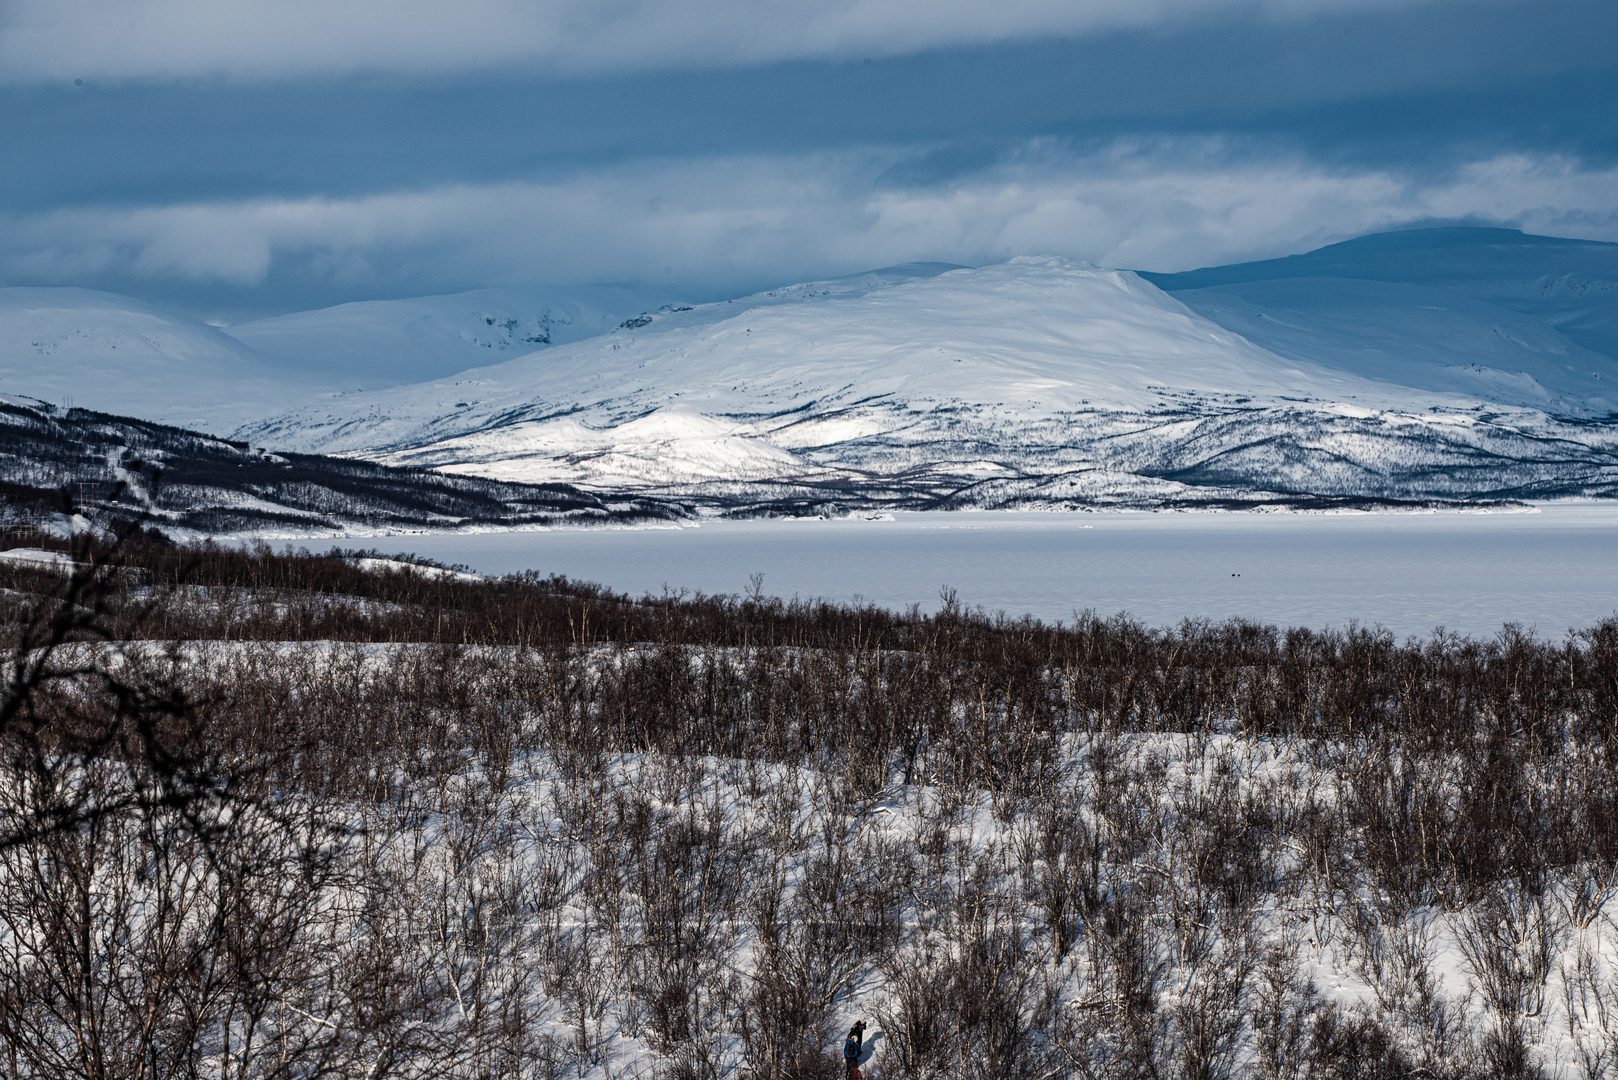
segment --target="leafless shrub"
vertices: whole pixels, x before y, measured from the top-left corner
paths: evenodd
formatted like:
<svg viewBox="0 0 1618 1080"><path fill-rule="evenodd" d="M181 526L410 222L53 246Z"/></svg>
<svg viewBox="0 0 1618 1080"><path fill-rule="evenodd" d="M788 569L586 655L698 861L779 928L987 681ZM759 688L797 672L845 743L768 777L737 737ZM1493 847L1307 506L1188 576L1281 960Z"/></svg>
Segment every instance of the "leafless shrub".
<svg viewBox="0 0 1618 1080"><path fill-rule="evenodd" d="M1577 943L1573 967L1562 969L1563 1001L1568 1033L1574 1042L1581 1075L1588 1080L1600 1080L1611 1075L1618 1064L1618 982L1609 965L1600 958L1590 942L1581 937Z"/></svg>
<svg viewBox="0 0 1618 1080"><path fill-rule="evenodd" d="M1492 1025L1483 1035L1481 1049L1494 1075L1505 1077L1531 1077L1541 1075L1524 1026L1541 1015L1559 933L1544 894L1533 895L1518 887L1490 892L1458 918L1457 939L1468 968L1492 1014Z"/></svg>
<svg viewBox="0 0 1618 1080"><path fill-rule="evenodd" d="M1100 910L1097 929L1085 937L1091 976L1086 996L1069 1004L1057 1023L1058 1050L1065 1063L1084 1077L1128 1079L1161 1077L1169 1070L1172 1051L1170 1020L1160 1008L1164 983L1169 971L1165 946L1153 927L1149 897L1132 892L1114 893Z"/></svg>
<svg viewBox="0 0 1618 1080"><path fill-rule="evenodd" d="M1391 1033L1380 1023L1368 1016L1353 1016L1329 1002L1318 1013L1311 1028L1306 1055L1308 1066L1307 1076L1321 1080L1400 1080L1415 1074Z"/></svg>
<svg viewBox="0 0 1618 1080"><path fill-rule="evenodd" d="M57 578L0 566L0 630L14 660L0 747L8 755L0 897L0 1070L14 1076L148 1074L161 1066L260 1075L576 1076L625 1069L620 1053L653 1053L658 1075L719 1078L740 1064L759 1077L835 1074L838 1025L868 1006L882 1029L869 1072L924 1076L1224 1076L1248 1059L1263 1077L1533 1075L1545 1024L1565 1019L1573 1064L1591 1077L1612 1072L1612 976L1596 945L1618 862L1617 622L1552 645L1512 629L1483 642L1190 622L1166 631L1086 615L1063 629L974 613L951 601L936 616L748 597L629 597L539 576L480 582L424 573L366 574L344 555L139 547L124 570L86 578L75 600ZM1323 1004L1302 972L1345 949L1369 1004ZM1433 973L1446 909L1477 991L1466 1013ZM93 1040L45 1009L95 973L76 1015L96 1018ZM1557 995L1548 981L1573 934ZM156 1003L136 1025L133 1001Z"/></svg>
<svg viewBox="0 0 1618 1080"><path fill-rule="evenodd" d="M948 1021L950 997L953 990L944 942L930 935L911 946L894 954L882 969L889 989L889 1004L878 1009L878 1017L891 1045L887 1052L890 1067L907 1078L919 1078L939 1069L953 1050L952 1035Z"/></svg>
<svg viewBox="0 0 1618 1080"><path fill-rule="evenodd" d="M1255 1036L1259 1075L1265 1080L1295 1080L1306 1075L1305 1052L1313 1020L1321 1006L1314 984L1300 976L1297 965L1297 949L1293 942L1284 940L1269 948L1255 974L1254 1003L1251 1021Z"/></svg>

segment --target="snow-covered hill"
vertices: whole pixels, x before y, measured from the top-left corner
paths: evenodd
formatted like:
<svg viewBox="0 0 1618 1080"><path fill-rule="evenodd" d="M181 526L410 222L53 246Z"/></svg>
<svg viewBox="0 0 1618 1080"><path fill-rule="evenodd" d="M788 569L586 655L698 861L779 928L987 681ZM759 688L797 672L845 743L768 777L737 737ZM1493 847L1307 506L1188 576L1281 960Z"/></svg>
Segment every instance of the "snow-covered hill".
<svg viewBox="0 0 1618 1080"><path fill-rule="evenodd" d="M73 289L0 289L0 391L200 428L291 451L338 453L492 478L706 498L729 506L1219 504L1305 498L1468 499L1618 493L1618 246L1485 229L1434 229L1366 237L1293 258L1167 275L1104 270L1056 258L1024 258L978 269L919 263L704 305L668 304L626 289L512 289L355 304L215 329L122 297Z"/></svg>
<svg viewBox="0 0 1618 1080"><path fill-rule="evenodd" d="M490 289L402 300L360 302L243 323L223 328L225 333L292 369L341 374L347 390L359 385L369 389L433 379L521 355L546 346L567 343L606 333L623 320L664 303L667 298L625 288L603 287Z"/></svg>
<svg viewBox="0 0 1618 1080"><path fill-rule="evenodd" d="M1142 275L1206 317L1281 355L1425 389L1453 390L1501 403L1543 408L1565 416L1604 416L1618 412L1618 387L1613 368L1618 358L1618 244L1525 235L1512 229L1446 228L1370 235L1293 257L1171 274Z"/></svg>
<svg viewBox="0 0 1618 1080"><path fill-rule="evenodd" d="M1322 370L1289 364L1210 324L1128 272L1103 271L1056 259L1022 259L998 266L919 275L885 272L845 281L806 284L739 300L640 316L602 337L426 384L372 394L347 395L288 417L284 436L347 453L420 446L478 433L489 446L591 438L588 432L614 431L613 440L736 437L789 449L811 448L913 427L920 417L966 405L1038 416L1101 404L1161 408L1177 393L1248 394L1279 390L1302 394L1369 392L1373 388Z"/></svg>
<svg viewBox="0 0 1618 1080"><path fill-rule="evenodd" d="M1417 389L1463 394L1498 404L1533 407L1564 416L1593 418L1618 413L1618 364L1568 339L1545 321L1444 289L1411 284L1332 278L1292 278L1173 292L1174 298L1214 322L1282 356Z"/></svg>
<svg viewBox="0 0 1618 1080"><path fill-rule="evenodd" d="M308 377L282 371L274 361L212 327L183 318L125 296L73 288L0 288L0 393L224 432L268 411L288 407L310 393L338 388Z"/></svg>
<svg viewBox="0 0 1618 1080"><path fill-rule="evenodd" d="M0 525L62 532L74 527L63 501L71 501L77 527L92 524L117 531L134 521L178 536L250 532L289 535L336 532L381 534L391 530L454 526L493 527L574 522L664 520L686 516L687 509L667 501L643 498L602 498L559 485L520 485L299 454L280 455L179 428L0 396Z"/></svg>
<svg viewBox="0 0 1618 1080"><path fill-rule="evenodd" d="M1353 356L1285 357L1214 323L1136 275L1049 258L1023 258L977 270L924 265L793 287L734 301L644 315L606 335L426 384L329 399L246 429L255 442L355 455L492 477L757 499L767 492L799 502L859 495L921 499L944 505L1224 502L1268 491L1381 498L1449 498L1608 491L1618 477L1612 450L1618 430L1578 421L1608 410L1605 388L1618 380L1618 364L1586 350L1566 350L1531 326L1498 343L1463 312L1436 311L1431 323L1441 338L1456 328L1492 347L1489 353L1454 340L1447 347L1471 364L1464 377L1404 379L1399 363L1355 364Z"/></svg>
<svg viewBox="0 0 1618 1080"><path fill-rule="evenodd" d="M0 288L0 392L223 433L227 433L321 395L417 382L560 343L600 334L653 305L650 296L629 289L603 288L494 289L456 295L349 304L224 327L204 324L126 296L73 288Z"/></svg>

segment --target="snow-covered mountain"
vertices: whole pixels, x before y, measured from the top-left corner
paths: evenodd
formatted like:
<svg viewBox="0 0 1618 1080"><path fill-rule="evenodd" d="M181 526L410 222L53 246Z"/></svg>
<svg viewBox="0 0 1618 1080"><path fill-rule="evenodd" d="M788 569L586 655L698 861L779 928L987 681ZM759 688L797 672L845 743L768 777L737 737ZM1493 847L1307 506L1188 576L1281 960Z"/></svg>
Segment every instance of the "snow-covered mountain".
<svg viewBox="0 0 1618 1080"><path fill-rule="evenodd" d="M0 524L67 535L73 527L70 513L117 530L135 522L181 535L253 532L290 535L327 532L373 534L447 526L500 527L541 524L659 520L685 517L689 509L665 500L597 496L559 485L523 485L307 455L273 453L170 426L0 396Z"/></svg>
<svg viewBox="0 0 1618 1080"><path fill-rule="evenodd" d="M1564 342L1548 327L1516 322L1497 336L1464 304L1434 305L1426 328L1411 319L1403 331L1427 350L1417 358L1358 362L1351 326L1340 327L1312 354L1261 347L1130 272L1099 269L1056 258L1023 258L977 270L926 265L801 285L734 301L644 314L605 335L421 385L327 399L246 428L253 441L501 478L757 499L766 491L796 502L878 494L962 505L1247 501L1255 491L1381 498L1466 498L1609 491L1618 480L1618 429L1588 421L1614 410L1606 388L1618 382L1618 362Z"/></svg>
<svg viewBox="0 0 1618 1080"><path fill-rule="evenodd" d="M342 397L295 413L276 433L330 450L352 452L430 445L475 434L504 458L510 448L610 431L617 442L644 430L659 439L689 429L693 438L710 440L722 429L749 442L793 449L825 445L915 425L917 415L962 404L1037 414L1086 408L1093 402L1146 408L1163 405L1174 392L1246 394L1282 389L1301 394L1346 393L1354 379L1286 363L1201 319L1128 272L1102 271L1056 259L1023 259L987 268L897 268L851 279L805 284L738 300L643 315L602 337L418 386ZM1168 369L1176 376L1172 388L1159 379Z"/></svg>
<svg viewBox="0 0 1618 1080"><path fill-rule="evenodd" d="M1618 413L1612 362L1618 358L1618 244L1525 235L1512 229L1446 228L1371 235L1292 257L1171 274L1142 274L1203 316L1282 356L1421 389L1463 393L1496 403L1541 408L1562 416L1597 417Z"/></svg>
<svg viewBox="0 0 1618 1080"><path fill-rule="evenodd" d="M277 363L213 327L180 317L126 296L73 288L13 288L0 288L0 393L218 431L227 431L256 416L293 405L306 395L338 387L282 370Z"/></svg>
<svg viewBox="0 0 1618 1080"><path fill-rule="evenodd" d="M129 297L74 288L0 288L0 392L224 433L325 394L416 382L601 333L654 304L649 294L609 287L557 289L535 287L351 304L222 327L204 324Z"/></svg>
<svg viewBox="0 0 1618 1080"><path fill-rule="evenodd" d="M292 369L339 374L347 390L359 385L371 389L437 378L531 352L539 348L576 341L606 333L623 320L666 302L666 297L632 289L609 287L529 287L492 289L402 300L360 302L247 322L223 328L223 332Z"/></svg>
<svg viewBox="0 0 1618 1080"><path fill-rule="evenodd" d="M1618 493L1618 245L1525 236L1505 229L1436 229L1366 237L1297 257L1167 275L1101 269L1054 258L1025 258L977 269L920 263L700 306L660 303L634 291L509 289L335 307L217 329L125 298L73 289L0 289L0 391L211 430L284 450L344 454L504 480L571 483L600 490L668 493L740 506L897 505L1245 504L1277 497L1460 499Z"/></svg>

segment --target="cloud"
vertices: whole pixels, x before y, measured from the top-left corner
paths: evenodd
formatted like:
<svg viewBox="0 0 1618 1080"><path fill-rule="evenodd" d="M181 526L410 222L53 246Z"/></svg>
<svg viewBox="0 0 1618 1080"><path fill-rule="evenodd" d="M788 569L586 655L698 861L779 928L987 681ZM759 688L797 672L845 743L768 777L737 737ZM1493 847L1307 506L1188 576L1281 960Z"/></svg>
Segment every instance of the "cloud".
<svg viewBox="0 0 1618 1080"><path fill-rule="evenodd" d="M452 72L523 64L561 73L747 65L789 59L841 59L896 55L934 48L1165 26L1209 18L1253 17L1292 20L1327 14L1409 8L1415 0L999 0L588 0L231 0L10 0L0 15L0 80L19 83L43 80L224 77L248 80L359 71ZM1449 0L1497 7L1510 0Z"/></svg>
<svg viewBox="0 0 1618 1080"><path fill-rule="evenodd" d="M1245 161L1217 139L1118 143L1099 153L1071 157L1037 146L1019 159L949 183L893 189L875 181L893 162L887 153L736 157L648 163L580 174L562 182L448 186L343 199L268 199L134 209L74 209L0 221L0 272L13 282L82 284L166 280L255 288L274 281L316 282L375 294L443 291L513 283L640 282L718 295L911 260L984 263L1016 254L1056 253L1111 266L1171 270L1294 252L1357 234L1435 218L1494 221L1559 235L1618 240L1618 168L1588 168L1572 158L1505 155L1472 162L1441 178L1418 178L1387 170L1330 168L1305 161Z"/></svg>

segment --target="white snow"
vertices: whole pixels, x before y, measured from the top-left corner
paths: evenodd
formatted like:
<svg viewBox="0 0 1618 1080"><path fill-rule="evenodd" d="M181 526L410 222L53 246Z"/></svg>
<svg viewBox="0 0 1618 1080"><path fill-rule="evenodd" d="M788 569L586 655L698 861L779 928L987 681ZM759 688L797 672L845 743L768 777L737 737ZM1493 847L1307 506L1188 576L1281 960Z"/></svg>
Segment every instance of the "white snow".
<svg viewBox="0 0 1618 1080"><path fill-rule="evenodd" d="M1577 415L1602 415L1615 410L1618 351L1618 244L1521 234L1511 229L1451 227L1369 235L1287 258L1170 274L1145 275L1195 310L1277 352L1418 387L1461 389L1501 403L1550 407Z"/></svg>
<svg viewBox="0 0 1618 1080"><path fill-rule="evenodd" d="M1542 320L1446 290L1421 285L1332 278L1301 278L1245 283L1173 292L1173 296L1200 314L1274 352L1304 362L1424 390L1467 395L1500 404L1545 409L1562 415L1596 417L1618 412L1618 362L1572 342Z"/></svg>
<svg viewBox="0 0 1618 1080"><path fill-rule="evenodd" d="M617 287L531 287L487 289L451 295L349 303L328 308L251 321L222 328L223 332L292 369L338 373L353 386L375 388L433 379L555 345L604 334L626 318L666 303L668 297Z"/></svg>
<svg viewBox="0 0 1618 1080"><path fill-rule="evenodd" d="M796 286L730 302L653 313L594 338L425 384L330 398L243 429L253 442L510 479L568 482L601 489L711 490L713 484L937 479L941 491L993 476L975 497L979 505L1073 503L1102 476L1110 498L1127 501L1200 496L1184 485L1403 497L1466 497L1476 491L1513 491L1544 480L1560 492L1605 483L1610 432L1570 419L1605 414L1618 365L1511 311L1472 300L1412 307L1413 287L1319 281L1304 291L1327 313L1297 315L1287 340L1268 350L1202 316L1139 276L1054 258L1019 258L978 269L925 267ZM1349 312L1390 290L1398 327L1356 334ZM1234 325L1236 301L1222 295L1212 313ZM1538 364L1537 375L1520 370L1524 356Z"/></svg>
<svg viewBox="0 0 1618 1080"><path fill-rule="evenodd" d="M504 479L571 483L602 489L789 497L866 484L978 505L1072 505L1097 497L1119 506L1219 499L1236 490L1410 499L1598 495L1618 488L1618 246L1529 237L1503 230L1431 230L1358 240L1285 261L1149 278L1055 258L1023 258L975 269L921 263L698 306L669 304L628 319L648 297L618 289L510 289L356 304L213 329L120 297L69 289L0 289L0 391L200 427L275 448L346 454Z"/></svg>
<svg viewBox="0 0 1618 1080"><path fill-rule="evenodd" d="M216 329L119 295L72 288L0 288L0 393L223 432L276 407L285 407L323 387L281 370L276 363Z"/></svg>
<svg viewBox="0 0 1618 1080"><path fill-rule="evenodd" d="M606 431L593 429L568 416L450 438L421 451L403 451L389 456L389 463L437 465L447 453L456 460L451 472L536 483L571 480L582 469L587 469L597 484L604 486L683 483L692 479L757 480L789 475L804 476L825 472L782 448L745 435L746 428L701 414L673 408L658 410Z"/></svg>
<svg viewBox="0 0 1618 1080"><path fill-rule="evenodd" d="M482 575L394 559L367 557L361 557L354 560L354 564L360 569L369 573L390 574L409 574L436 580L473 581L482 580Z"/></svg>
<svg viewBox="0 0 1618 1080"><path fill-rule="evenodd" d="M0 562L36 569L47 569L70 573L79 565L69 556L59 552L40 549L17 548L0 552Z"/></svg>
<svg viewBox="0 0 1618 1080"><path fill-rule="evenodd" d="M343 397L267 422L262 429L289 444L332 453L417 448L478 431L520 452L531 431L518 423L568 413L596 430L612 430L633 444L637 430L617 430L655 410L672 408L730 420L727 432L766 438L777 431L802 446L794 427L856 415L862 435L944 424L947 411L963 403L1027 422L1086 407L1152 408L1174 391L1207 394L1283 394L1333 398L1376 394L1376 386L1310 365L1290 364L1193 314L1166 294L1128 272L1101 270L1058 258L1018 258L1004 264L850 288L808 286L657 316L649 324L421 385ZM445 447L444 465L457 460L453 447Z"/></svg>
<svg viewBox="0 0 1618 1080"><path fill-rule="evenodd" d="M397 385L442 375L554 343L600 334L655 302L651 295L613 287L496 289L455 295L350 304L225 327L210 326L125 296L80 288L0 288L0 393L188 426L220 436L324 394Z"/></svg>

